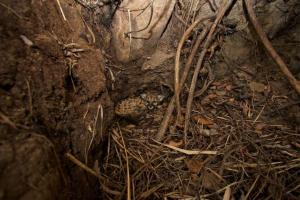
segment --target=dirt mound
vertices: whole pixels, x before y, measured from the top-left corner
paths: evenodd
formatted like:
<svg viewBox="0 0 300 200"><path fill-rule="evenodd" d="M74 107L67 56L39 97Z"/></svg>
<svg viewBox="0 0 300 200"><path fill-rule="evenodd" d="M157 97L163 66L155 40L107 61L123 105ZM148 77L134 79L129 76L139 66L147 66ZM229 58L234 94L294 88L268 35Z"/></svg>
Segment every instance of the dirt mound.
<svg viewBox="0 0 300 200"><path fill-rule="evenodd" d="M12 171L1 175L1 185L3 198L8 198L9 193L15 194L14 199L28 191L28 186L19 184L25 177L34 178L33 188L36 183L42 199L53 199L55 194L59 193L64 184L69 184L74 196L90 196L89 185L77 180L86 179L83 173L76 174L76 170L69 170L69 167L64 168L70 176L68 183L63 183L56 172L51 168L59 166L57 159L61 162L66 161L63 157L64 152L70 151L79 158L88 161L91 149L95 146L99 145L105 136L105 128L113 117L113 105L107 92L104 64L104 59L100 50L95 49L86 38L92 34L82 20L79 6L72 1L61 1L67 21L62 18L60 10L55 1L27 1L2 1L0 7L1 18L0 23L0 48L1 58L0 76L1 132L6 130L6 125L12 126L16 133L11 138L10 143L18 150L14 155L19 161L15 163L7 163L2 166L11 167ZM29 130L48 137L56 146L49 148L41 155L23 156L44 146L27 139L19 139L24 134L22 130ZM20 177L10 173L17 172L21 166L30 168L25 172L20 172ZM36 193L26 193L26 199L35 199ZM1 147L2 152L9 151L5 142ZM9 174L13 176L8 185L4 187ZM97 113L105 111L105 115L96 119ZM58 153L59 157L54 160L53 147ZM18 192L12 192L12 185L19 186L13 189ZM77 187L83 188L77 194ZM40 171L39 167L43 170L37 174L32 173ZM29 150L22 151L23 146ZM45 174L53 178L45 178ZM13 156L8 152L7 156ZM53 164L46 162L53 161ZM10 130L5 133L10 134Z"/></svg>
<svg viewBox="0 0 300 200"><path fill-rule="evenodd" d="M62 172L62 167L54 148L53 144L45 137L37 134L27 133L23 133L11 130L4 131L3 127L1 127L1 142L0 155L1 171L2 173L0 182L1 188L1 198L6 199L61 199L68 196L66 193L62 195L58 193L64 186L67 182Z"/></svg>

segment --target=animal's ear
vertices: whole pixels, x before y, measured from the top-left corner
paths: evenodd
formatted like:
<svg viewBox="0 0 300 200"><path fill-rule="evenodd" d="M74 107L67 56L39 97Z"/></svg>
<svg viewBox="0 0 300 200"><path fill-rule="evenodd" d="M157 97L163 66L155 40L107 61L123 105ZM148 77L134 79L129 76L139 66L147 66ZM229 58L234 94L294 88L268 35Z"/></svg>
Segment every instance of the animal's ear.
<svg viewBox="0 0 300 200"><path fill-rule="evenodd" d="M164 100L165 96L163 95L158 95L158 97L159 101L160 101Z"/></svg>
<svg viewBox="0 0 300 200"><path fill-rule="evenodd" d="M139 96L143 99L147 99L146 98L147 95L144 93L143 93Z"/></svg>

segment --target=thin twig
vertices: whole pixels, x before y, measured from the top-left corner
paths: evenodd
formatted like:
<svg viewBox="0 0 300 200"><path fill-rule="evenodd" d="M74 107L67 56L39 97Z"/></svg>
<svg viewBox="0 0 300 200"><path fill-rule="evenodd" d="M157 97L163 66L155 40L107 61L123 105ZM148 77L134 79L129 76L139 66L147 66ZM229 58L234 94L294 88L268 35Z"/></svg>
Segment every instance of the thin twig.
<svg viewBox="0 0 300 200"><path fill-rule="evenodd" d="M187 109L185 117L184 133L184 137L185 145L187 145L187 134L191 112L192 102L194 97L194 93L198 77L204 58L209 47L213 39L214 34L218 25L222 19L226 12L230 7L233 1L234 0L226 0L223 2L223 6L221 6L217 16L211 28L206 40L204 44L204 46L197 63L193 76L191 86L189 92L186 109Z"/></svg>
<svg viewBox="0 0 300 200"><path fill-rule="evenodd" d="M0 1L0 5L7 9L19 18L22 19L24 18L20 15L14 10L10 7L1 2Z"/></svg>
<svg viewBox="0 0 300 200"><path fill-rule="evenodd" d="M31 90L29 81L25 78L25 81L27 86L28 94L29 106L29 110L31 117L33 113L33 108L32 99Z"/></svg>
<svg viewBox="0 0 300 200"><path fill-rule="evenodd" d="M129 163L127 150L124 140L121 130L120 129L120 133L122 141L124 148L125 156L126 160L126 164L127 180L127 200L131 200L131 181L130 174Z"/></svg>
<svg viewBox="0 0 300 200"><path fill-rule="evenodd" d="M15 123L13 122L5 115L0 111L0 123L3 123L11 126L12 128L17 129L17 127Z"/></svg>
<svg viewBox="0 0 300 200"><path fill-rule="evenodd" d="M132 33L131 35L132 29L131 14L130 8L129 10L128 8L128 13L129 27L129 31L127 35L129 35L129 54L130 52L132 41ZM125 33L124 33L125 35L127 34Z"/></svg>
<svg viewBox="0 0 300 200"><path fill-rule="evenodd" d="M169 148L171 149L187 155L201 155L199 154L204 155L215 155L219 152L216 151L204 150L189 150L183 149L173 146L166 144L164 144L154 140L157 143L164 146Z"/></svg>
<svg viewBox="0 0 300 200"><path fill-rule="evenodd" d="M250 188L243 200L247 200L251 192L254 188L256 184L260 177L260 175L258 175L253 183Z"/></svg>
<svg viewBox="0 0 300 200"><path fill-rule="evenodd" d="M60 0L56 0L59 7L61 13L64 20L64 21L68 21L67 20L65 16L64 12L61 6Z"/></svg>
<svg viewBox="0 0 300 200"><path fill-rule="evenodd" d="M283 60L276 51L271 43L268 38L262 27L257 20L256 17L253 7L253 0L244 0L249 17L252 24L254 28L265 48L279 67L290 83L294 88L300 96L300 81L297 80L289 70L287 66Z"/></svg>
<svg viewBox="0 0 300 200"><path fill-rule="evenodd" d="M94 124L92 132L92 137L88 146L86 150L85 161L86 165L87 164L89 151L96 135L97 122L98 120L100 108L101 110L101 114L102 116L100 117L103 117L103 111L101 103L99 103L96 114L94 121ZM102 122L101 121L101 126L102 126ZM102 130L102 129L101 127L101 132Z"/></svg>
<svg viewBox="0 0 300 200"><path fill-rule="evenodd" d="M153 1L152 1L151 5L150 9L151 7L150 13L150 17L147 24L146 23L145 27L138 30L134 30L130 29L129 32L124 33L126 37L127 36L130 35L128 36L132 37L132 33L136 33L141 32L147 29L151 23L152 22L153 14ZM131 25L130 17L129 15L129 22ZM130 12L132 11L128 9L129 14ZM143 12L145 11L144 9Z"/></svg>
<svg viewBox="0 0 300 200"><path fill-rule="evenodd" d="M240 181L238 182L234 182L220 189L215 192L211 193L212 194L201 195L200 198L205 198L211 196L215 194L217 194L227 189L227 188L240 183L244 181Z"/></svg>
<svg viewBox="0 0 300 200"><path fill-rule="evenodd" d="M87 166L76 158L76 157L69 153L65 153L65 157L67 158L75 164L87 172L94 176L98 178L99 176L95 171Z"/></svg>

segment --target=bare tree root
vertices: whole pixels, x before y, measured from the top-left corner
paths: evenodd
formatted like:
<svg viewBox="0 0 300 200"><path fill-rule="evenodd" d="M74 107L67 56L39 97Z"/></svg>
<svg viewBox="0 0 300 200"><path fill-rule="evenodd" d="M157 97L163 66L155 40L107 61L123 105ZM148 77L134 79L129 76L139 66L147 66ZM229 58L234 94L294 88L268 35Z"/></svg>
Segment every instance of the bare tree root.
<svg viewBox="0 0 300 200"><path fill-rule="evenodd" d="M185 41L189 36L190 34L197 25L205 20L209 19L215 16L216 15L212 15L210 16L202 17L193 22L191 26L184 32L183 36L182 36L177 48L175 60L175 71L174 84L175 98L177 110L177 120L179 119L181 115L180 96L180 85L179 80L180 62L180 54Z"/></svg>
<svg viewBox="0 0 300 200"><path fill-rule="evenodd" d="M180 93L181 90L186 80L189 73L190 69L192 65L193 60L200 46L200 45L205 38L208 32L209 28L209 27L210 26L206 27L198 37L194 45L191 53L188 58L187 62L186 62L184 70L181 78L178 92ZM169 103L167 110L165 114L159 130L157 134L155 139L160 142L163 138L168 126L170 119L175 107L175 95L174 95Z"/></svg>
<svg viewBox="0 0 300 200"><path fill-rule="evenodd" d="M257 20L256 17L253 7L253 3L252 0L244 0L249 17L252 24L261 41L269 54L270 54L272 58L276 63L279 67L290 83L300 96L300 81L297 80L292 74L283 60L278 54L274 48L272 44L267 37L266 33L263 31L262 27Z"/></svg>
<svg viewBox="0 0 300 200"><path fill-rule="evenodd" d="M213 39L214 34L218 25L221 21L225 14L232 4L233 0L225 0L222 6L220 6L220 9L207 37L206 42L205 40L204 46L199 58L194 72L188 97L186 109L187 109L185 117L184 133L184 137L185 145L187 144L187 133L189 126L189 121L191 113L191 109L194 96L195 89L197 80L204 58L211 43Z"/></svg>

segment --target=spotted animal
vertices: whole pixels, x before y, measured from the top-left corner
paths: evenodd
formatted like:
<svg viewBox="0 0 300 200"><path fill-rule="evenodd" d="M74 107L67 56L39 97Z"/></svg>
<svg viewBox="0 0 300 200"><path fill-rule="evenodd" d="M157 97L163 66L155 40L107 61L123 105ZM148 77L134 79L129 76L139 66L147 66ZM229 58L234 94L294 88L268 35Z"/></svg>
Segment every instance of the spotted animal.
<svg viewBox="0 0 300 200"><path fill-rule="evenodd" d="M123 117L127 118L136 119L144 115L148 112L155 109L159 105L162 103L165 98L165 96L163 95L151 92L146 92L148 93L143 93L138 96L130 97L119 102L115 108L115 113L120 116Z"/></svg>

